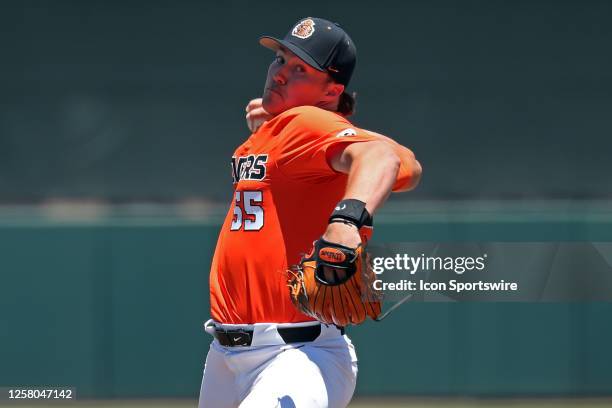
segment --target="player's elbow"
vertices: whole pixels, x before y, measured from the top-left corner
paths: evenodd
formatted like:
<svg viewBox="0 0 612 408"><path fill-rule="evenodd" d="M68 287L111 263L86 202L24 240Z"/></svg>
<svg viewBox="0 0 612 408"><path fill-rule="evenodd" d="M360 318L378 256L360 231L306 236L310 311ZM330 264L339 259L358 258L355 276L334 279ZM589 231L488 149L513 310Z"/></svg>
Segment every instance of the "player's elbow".
<svg viewBox="0 0 612 408"><path fill-rule="evenodd" d="M412 165L409 185L406 191L412 190L412 189L416 188L420 181L422 173L422 167L419 161L414 158L413 161Z"/></svg>
<svg viewBox="0 0 612 408"><path fill-rule="evenodd" d="M393 189L394 192L406 192L415 189L418 185L421 179L423 169L420 163L412 153L409 155L404 155L401 160L401 166L397 182Z"/></svg>

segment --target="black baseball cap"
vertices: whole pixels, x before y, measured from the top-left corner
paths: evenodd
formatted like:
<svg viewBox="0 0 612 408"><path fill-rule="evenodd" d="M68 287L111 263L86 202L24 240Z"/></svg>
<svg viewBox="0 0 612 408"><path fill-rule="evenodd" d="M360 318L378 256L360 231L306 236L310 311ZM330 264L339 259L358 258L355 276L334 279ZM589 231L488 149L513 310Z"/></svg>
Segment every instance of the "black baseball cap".
<svg viewBox="0 0 612 408"><path fill-rule="evenodd" d="M322 72L327 72L337 82L346 86L349 82L356 64L356 47L346 32L337 24L321 18L307 17L299 21L286 35L283 40L269 36L264 36L259 39L260 44L275 51L281 46L288 49L309 65Z"/></svg>

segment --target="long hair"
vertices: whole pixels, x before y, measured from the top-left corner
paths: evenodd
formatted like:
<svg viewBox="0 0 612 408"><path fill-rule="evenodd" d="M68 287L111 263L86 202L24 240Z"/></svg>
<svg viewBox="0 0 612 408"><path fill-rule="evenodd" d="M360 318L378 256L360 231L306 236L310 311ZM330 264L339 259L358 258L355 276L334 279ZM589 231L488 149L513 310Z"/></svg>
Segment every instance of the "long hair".
<svg viewBox="0 0 612 408"><path fill-rule="evenodd" d="M340 95L337 110L338 113L346 117L354 114L356 106L356 99L357 95L356 92L348 93L345 91Z"/></svg>

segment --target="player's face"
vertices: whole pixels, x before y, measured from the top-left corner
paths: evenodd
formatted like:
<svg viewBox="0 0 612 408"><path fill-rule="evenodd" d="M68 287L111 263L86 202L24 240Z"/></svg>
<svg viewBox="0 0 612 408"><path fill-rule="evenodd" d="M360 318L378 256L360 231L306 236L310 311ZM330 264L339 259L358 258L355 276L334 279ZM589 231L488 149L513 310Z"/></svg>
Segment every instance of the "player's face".
<svg viewBox="0 0 612 408"><path fill-rule="evenodd" d="M263 97L263 106L265 110L274 115L278 114L291 108L304 105L319 106L329 99L326 94L328 90L333 84L327 73L316 70L288 50L281 48L276 53L275 59L269 67Z"/></svg>

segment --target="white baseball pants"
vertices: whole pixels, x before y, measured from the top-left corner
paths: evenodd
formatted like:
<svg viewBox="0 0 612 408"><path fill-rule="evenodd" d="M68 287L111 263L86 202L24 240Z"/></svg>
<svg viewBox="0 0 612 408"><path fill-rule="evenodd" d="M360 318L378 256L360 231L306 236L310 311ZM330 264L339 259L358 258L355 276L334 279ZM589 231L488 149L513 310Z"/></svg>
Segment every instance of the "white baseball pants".
<svg viewBox="0 0 612 408"><path fill-rule="evenodd" d="M199 408L342 408L348 405L355 389L357 372L357 360L354 348L349 338L333 326L322 325L319 337L311 342L285 344L276 331L276 324L261 323L249 326L219 325L225 327L255 329L252 345L247 347L224 347L215 339L211 344L206 360L200 393ZM281 327L291 327L284 323Z"/></svg>

